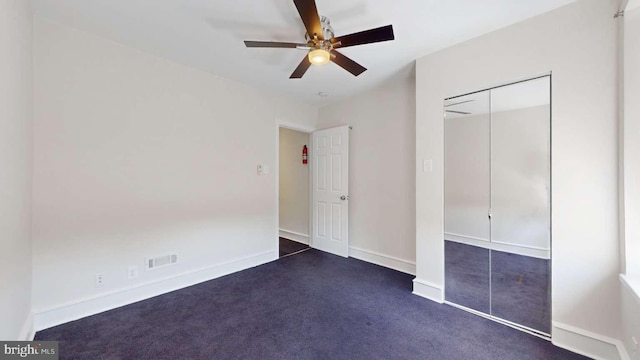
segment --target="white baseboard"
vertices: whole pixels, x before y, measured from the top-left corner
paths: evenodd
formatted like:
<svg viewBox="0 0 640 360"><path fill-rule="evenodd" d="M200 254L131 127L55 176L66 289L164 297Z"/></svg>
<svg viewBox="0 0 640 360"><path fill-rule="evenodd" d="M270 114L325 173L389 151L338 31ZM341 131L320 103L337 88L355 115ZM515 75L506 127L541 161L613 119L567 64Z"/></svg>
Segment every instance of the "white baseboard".
<svg viewBox="0 0 640 360"><path fill-rule="evenodd" d="M413 281L413 294L423 297L438 303L444 303L444 298L443 291L442 287L432 283L416 278Z"/></svg>
<svg viewBox="0 0 640 360"><path fill-rule="evenodd" d="M32 341L35 335L34 320L34 316L33 312L30 312L20 332L19 336L18 341Z"/></svg>
<svg viewBox="0 0 640 360"><path fill-rule="evenodd" d="M553 321L552 324L552 343L557 346L588 357L599 360L629 360L628 356L621 341L572 326Z"/></svg>
<svg viewBox="0 0 640 360"><path fill-rule="evenodd" d="M618 348L620 355L620 359L623 360L632 360L625 346L624 347L624 343L621 342L621 344Z"/></svg>
<svg viewBox="0 0 640 360"><path fill-rule="evenodd" d="M35 315L33 328L38 331L123 306L213 279L275 260L274 250L264 252L203 268L189 271L169 277L91 297L34 311Z"/></svg>
<svg viewBox="0 0 640 360"><path fill-rule="evenodd" d="M361 260L385 267L409 274L415 275L416 270L416 266L415 262L386 255L372 251L354 247L349 247L349 256Z"/></svg>
<svg viewBox="0 0 640 360"><path fill-rule="evenodd" d="M515 254L543 259L550 259L550 253L549 249L531 246L520 245L497 241L490 241L486 239L478 238L459 234L449 233L444 233L444 239L450 241L461 243L493 250Z"/></svg>
<svg viewBox="0 0 640 360"><path fill-rule="evenodd" d="M309 238L310 240L310 236L305 234L295 232L283 229L279 229L279 236L287 239L302 243L302 244L309 245L310 243Z"/></svg>

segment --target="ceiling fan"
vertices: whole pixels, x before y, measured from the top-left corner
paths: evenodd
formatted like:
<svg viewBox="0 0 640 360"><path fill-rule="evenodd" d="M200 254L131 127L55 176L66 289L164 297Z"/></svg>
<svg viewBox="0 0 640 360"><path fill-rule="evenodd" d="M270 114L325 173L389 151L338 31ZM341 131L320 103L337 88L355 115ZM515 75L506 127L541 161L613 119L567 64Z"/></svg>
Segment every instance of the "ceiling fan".
<svg viewBox="0 0 640 360"><path fill-rule="evenodd" d="M394 40L393 26L389 25L342 36L335 37L329 19L318 15L315 0L293 0L307 31L305 35L306 43L273 42L259 41L244 41L246 47L255 48L292 48L308 50L308 53L291 75L291 79L301 78L312 64L323 65L331 61L343 68L355 76L361 75L367 69L339 52L335 49L352 46L385 41Z"/></svg>

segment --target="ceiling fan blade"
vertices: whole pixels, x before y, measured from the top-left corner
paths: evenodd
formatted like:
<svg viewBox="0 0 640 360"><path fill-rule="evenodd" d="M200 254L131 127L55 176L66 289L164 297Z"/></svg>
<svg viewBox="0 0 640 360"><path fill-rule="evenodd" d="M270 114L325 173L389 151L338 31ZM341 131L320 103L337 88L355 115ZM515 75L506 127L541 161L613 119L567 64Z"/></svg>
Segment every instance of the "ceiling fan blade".
<svg viewBox="0 0 640 360"><path fill-rule="evenodd" d="M454 106L462 104L472 102L476 100L472 99L470 100L468 100L459 102L446 105L444 106L447 107Z"/></svg>
<svg viewBox="0 0 640 360"><path fill-rule="evenodd" d="M319 40L324 40L322 28L316 5L315 0L294 0L295 5L310 37L313 38L314 34L318 37Z"/></svg>
<svg viewBox="0 0 640 360"><path fill-rule="evenodd" d="M331 61L332 61L349 72L356 76L360 75L362 73L367 70L367 69L362 66L349 58L338 52L334 50L331 53Z"/></svg>
<svg viewBox="0 0 640 360"><path fill-rule="evenodd" d="M311 62L309 61L307 56L305 56L301 63L298 66L291 75L289 79L297 79L302 78L302 77L306 72L311 65Z"/></svg>
<svg viewBox="0 0 640 360"><path fill-rule="evenodd" d="M251 48L296 48L300 46L307 46L307 44L302 44L283 42L277 42L257 41L244 41L246 47Z"/></svg>
<svg viewBox="0 0 640 360"><path fill-rule="evenodd" d="M460 114L465 115L469 115L472 113L468 112L459 111L449 110L445 110L446 112Z"/></svg>
<svg viewBox="0 0 640 360"><path fill-rule="evenodd" d="M340 45L335 47L345 47L365 44L386 41L395 39L392 25L385 26L360 32L342 36L331 39L331 42L334 43L340 42Z"/></svg>

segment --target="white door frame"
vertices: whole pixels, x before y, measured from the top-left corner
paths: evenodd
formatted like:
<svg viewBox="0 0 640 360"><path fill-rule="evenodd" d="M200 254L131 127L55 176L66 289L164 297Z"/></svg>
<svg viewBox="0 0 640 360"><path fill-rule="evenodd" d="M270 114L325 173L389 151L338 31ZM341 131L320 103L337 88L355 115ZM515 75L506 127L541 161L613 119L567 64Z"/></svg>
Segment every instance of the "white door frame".
<svg viewBox="0 0 640 360"><path fill-rule="evenodd" d="M275 120L275 159L274 163L275 183L275 243L274 260L279 258L279 187L279 174L280 162L279 164L280 154L279 150L280 146L280 128L284 128L306 133L311 137L311 133L317 130L316 128L306 126L277 119ZM308 166L309 176L309 207L308 211L309 215L309 246L312 247L313 222L311 218L312 209L311 196L312 187L311 168ZM307 149L311 149L310 143Z"/></svg>

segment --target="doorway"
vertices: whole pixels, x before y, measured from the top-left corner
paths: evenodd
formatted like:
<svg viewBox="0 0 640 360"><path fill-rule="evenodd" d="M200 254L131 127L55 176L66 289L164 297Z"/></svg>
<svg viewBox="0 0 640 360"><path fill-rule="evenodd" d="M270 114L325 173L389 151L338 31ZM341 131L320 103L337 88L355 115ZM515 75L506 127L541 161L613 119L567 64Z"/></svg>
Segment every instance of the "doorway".
<svg viewBox="0 0 640 360"><path fill-rule="evenodd" d="M278 156L278 210L278 258L294 255L309 249L311 236L310 215L310 172L308 159L304 158L304 154L309 152L311 137L311 133L280 126L278 130L279 147Z"/></svg>
<svg viewBox="0 0 640 360"><path fill-rule="evenodd" d="M319 130L309 129L293 124L278 121L276 127L276 220L276 258L280 257L280 248L290 245L297 247L298 243L307 246L288 254L295 254L312 248L344 257L349 257L349 228L348 224L349 210L349 142L351 126L345 125ZM307 150L307 164L303 160L303 150L306 144Z"/></svg>

